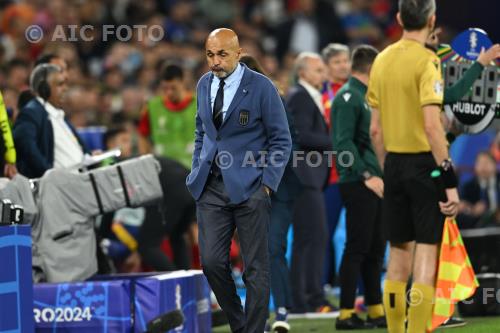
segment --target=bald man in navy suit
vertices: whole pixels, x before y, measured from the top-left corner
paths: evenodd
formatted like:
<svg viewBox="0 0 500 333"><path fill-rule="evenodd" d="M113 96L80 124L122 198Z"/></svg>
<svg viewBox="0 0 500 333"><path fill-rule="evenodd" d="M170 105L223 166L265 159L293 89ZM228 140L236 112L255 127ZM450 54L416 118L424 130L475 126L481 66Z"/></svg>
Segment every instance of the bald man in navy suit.
<svg viewBox="0 0 500 333"><path fill-rule="evenodd" d="M284 107L276 88L268 78L249 69L239 62L241 51L237 35L230 29L217 29L210 33L206 42L206 56L210 71L201 78L197 87L197 98L198 108L196 117L195 148L191 172L187 179L187 185L197 203L197 216L199 227L199 242L202 267L222 309L227 316L233 332L262 333L267 319L270 293L270 275L268 249L268 236L271 202L270 195L277 190L291 151L291 139ZM232 278L229 257L230 242L235 230L238 232L245 269L244 278L247 294L244 312Z"/></svg>

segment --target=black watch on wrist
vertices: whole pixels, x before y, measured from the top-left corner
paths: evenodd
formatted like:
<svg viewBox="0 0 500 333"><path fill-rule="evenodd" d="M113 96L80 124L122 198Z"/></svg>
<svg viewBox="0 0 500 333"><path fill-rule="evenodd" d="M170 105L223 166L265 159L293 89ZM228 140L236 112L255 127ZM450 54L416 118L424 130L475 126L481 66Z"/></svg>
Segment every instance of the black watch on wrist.
<svg viewBox="0 0 500 333"><path fill-rule="evenodd" d="M362 174L363 177L365 181L373 177L373 175L368 171L364 171Z"/></svg>
<svg viewBox="0 0 500 333"><path fill-rule="evenodd" d="M442 178L445 188L454 188L458 186L458 181L457 177L455 173L454 167L452 162L451 159L447 158L440 164L439 168L441 171Z"/></svg>
<svg viewBox="0 0 500 333"><path fill-rule="evenodd" d="M444 160L443 161L440 166L444 171L449 171L447 170L453 169L453 164L451 159L449 158Z"/></svg>

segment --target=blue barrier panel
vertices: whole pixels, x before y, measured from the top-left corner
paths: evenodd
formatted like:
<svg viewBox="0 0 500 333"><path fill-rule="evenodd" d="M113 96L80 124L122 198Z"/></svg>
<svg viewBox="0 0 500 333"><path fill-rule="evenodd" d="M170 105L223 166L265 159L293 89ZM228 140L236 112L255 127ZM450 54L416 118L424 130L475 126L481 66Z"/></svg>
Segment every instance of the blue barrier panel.
<svg viewBox="0 0 500 333"><path fill-rule="evenodd" d="M124 280L115 280L113 281L98 281L75 283L40 284L34 285L34 306L33 310L36 328L36 332L55 333L59 332L72 333L92 333L96 332L109 333L118 333L131 332L132 326L131 312L130 281Z"/></svg>
<svg viewBox="0 0 500 333"><path fill-rule="evenodd" d="M184 314L185 320L184 325L178 327L168 332L171 333L206 333L211 332L210 305L210 298L208 284L199 271L177 271L174 272L136 280L134 301L135 307L135 327L134 332L141 333L145 331L147 323L151 320L160 315L180 308Z"/></svg>
<svg viewBox="0 0 500 333"><path fill-rule="evenodd" d="M207 333L211 332L212 321L211 312L211 306L210 297L211 291L208 282L206 278L201 271L191 271L195 273L194 275L194 280L196 289L195 292L195 298L197 305L197 311L198 333Z"/></svg>
<svg viewBox="0 0 500 333"><path fill-rule="evenodd" d="M2 266L0 270L0 333L31 333L34 331L33 320L33 297L32 278L31 227L23 225L0 226L0 255Z"/></svg>

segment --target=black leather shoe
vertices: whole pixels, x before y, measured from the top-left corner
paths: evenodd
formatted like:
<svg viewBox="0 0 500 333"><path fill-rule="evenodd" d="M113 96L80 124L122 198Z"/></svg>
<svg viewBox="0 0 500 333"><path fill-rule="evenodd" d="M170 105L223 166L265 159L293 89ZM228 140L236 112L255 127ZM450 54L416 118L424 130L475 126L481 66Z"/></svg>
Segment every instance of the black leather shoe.
<svg viewBox="0 0 500 333"><path fill-rule="evenodd" d="M385 316L378 317L373 319L368 316L366 322L371 324L376 328L387 328L387 324Z"/></svg>
<svg viewBox="0 0 500 333"><path fill-rule="evenodd" d="M352 314L350 318L341 320L342 319L337 318L336 323L336 330L349 330L368 329L372 329L376 327L373 324L366 322L360 318L355 314Z"/></svg>
<svg viewBox="0 0 500 333"><path fill-rule="evenodd" d="M219 309L217 310L213 310L212 313L212 327L215 327L225 325L229 323L227 317L223 311Z"/></svg>
<svg viewBox="0 0 500 333"><path fill-rule="evenodd" d="M449 319L439 326L441 328L451 328L464 326L468 323L460 318L454 317L449 318Z"/></svg>

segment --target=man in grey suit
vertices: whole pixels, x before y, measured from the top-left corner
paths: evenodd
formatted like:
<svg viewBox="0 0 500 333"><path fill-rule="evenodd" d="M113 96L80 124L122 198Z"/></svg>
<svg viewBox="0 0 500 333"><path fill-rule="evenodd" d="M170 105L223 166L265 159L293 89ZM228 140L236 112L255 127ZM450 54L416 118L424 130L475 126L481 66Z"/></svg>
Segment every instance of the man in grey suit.
<svg viewBox="0 0 500 333"><path fill-rule="evenodd" d="M210 71L201 78L197 87L197 98L198 108L196 117L195 148L191 172L187 179L187 185L197 204L197 216L199 227L199 242L202 267L222 309L227 316L233 332L262 333L267 319L270 288L268 245L271 200L270 195L277 190L291 151L291 140L284 108L276 88L268 78L249 69L239 62L241 51L237 35L230 29L217 29L210 33L206 42L206 56ZM244 280L247 290L247 297L244 312L233 281L229 261L229 251L231 239L237 228L239 237L245 269Z"/></svg>

